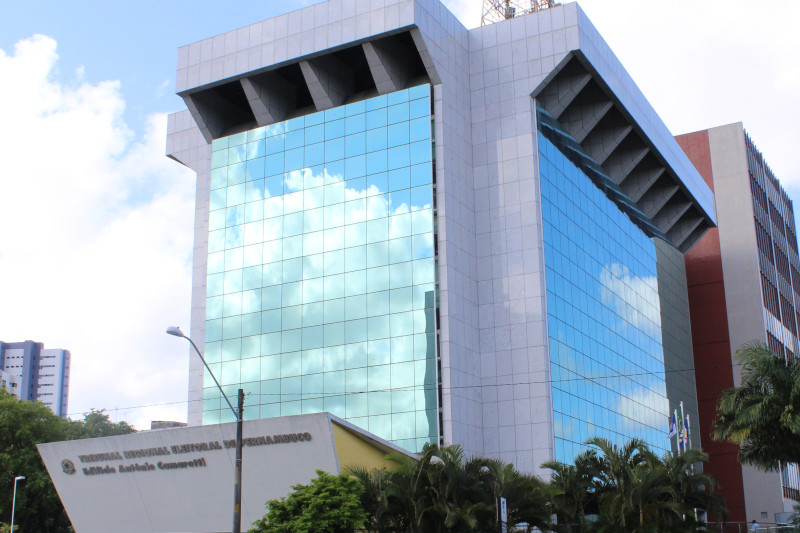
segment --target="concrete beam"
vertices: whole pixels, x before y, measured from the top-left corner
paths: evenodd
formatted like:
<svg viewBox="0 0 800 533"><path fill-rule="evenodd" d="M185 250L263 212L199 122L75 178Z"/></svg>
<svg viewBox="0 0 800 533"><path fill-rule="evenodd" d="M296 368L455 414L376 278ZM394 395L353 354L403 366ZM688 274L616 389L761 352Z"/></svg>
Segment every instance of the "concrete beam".
<svg viewBox="0 0 800 533"><path fill-rule="evenodd" d="M661 210L679 189L678 184L670 183L666 186L660 186L649 189L646 195L639 204L641 209L653 222L657 224L655 218Z"/></svg>
<svg viewBox="0 0 800 533"><path fill-rule="evenodd" d="M441 84L441 80L437 73L433 59L428 49L423 36L417 27L412 27L409 32L420 57L426 70L430 82L434 85Z"/></svg>
<svg viewBox="0 0 800 533"><path fill-rule="evenodd" d="M582 144L593 159L609 171L605 164L606 160L616 151L632 130L632 126L626 124L614 127L595 128L586 138Z"/></svg>
<svg viewBox="0 0 800 533"><path fill-rule="evenodd" d="M539 98L544 100L544 106L553 117L557 119L562 115L580 93L592 79L592 75L587 72L566 73L563 71L554 79L552 94L550 94L550 87L545 91L549 94L542 93Z"/></svg>
<svg viewBox="0 0 800 533"><path fill-rule="evenodd" d="M666 171L665 167L657 167L646 170L633 172L623 183L622 186L626 193L634 202L638 203L647 192Z"/></svg>
<svg viewBox="0 0 800 533"><path fill-rule="evenodd" d="M333 56L330 55L301 61L300 67L317 111L321 111L342 105L353 92L353 75L351 69Z"/></svg>
<svg viewBox="0 0 800 533"><path fill-rule="evenodd" d="M296 88L276 73L269 73L260 77L242 78L240 81L258 126L264 126L284 120L296 107Z"/></svg>
<svg viewBox="0 0 800 533"><path fill-rule="evenodd" d="M604 101L588 104L583 104L570 106L563 114L560 120L562 124L569 134L579 143L583 144L583 142L595 128L598 124L614 106L613 102L609 101Z"/></svg>
<svg viewBox="0 0 800 533"><path fill-rule="evenodd" d="M696 210L688 212L671 228L667 235L677 248L681 249L685 245L686 241L697 229L704 220L704 218L697 213Z"/></svg>
<svg viewBox="0 0 800 533"><path fill-rule="evenodd" d="M651 151L643 142L640 148L619 149L612 152L608 157L604 157L602 164L612 178L619 184L623 182L627 177L644 158Z"/></svg>
<svg viewBox="0 0 800 533"><path fill-rule="evenodd" d="M197 126L207 143L211 143L214 138L220 137L224 128L225 120L222 112L213 105L209 105L201 101L200 98L190 95L184 95L183 99Z"/></svg>
<svg viewBox="0 0 800 533"><path fill-rule="evenodd" d="M362 43L362 47L374 81L379 94L386 94L406 88L407 83L411 76L410 66L414 60L413 56L395 40L390 41L389 39Z"/></svg>
<svg viewBox="0 0 800 533"><path fill-rule="evenodd" d="M663 207L653 219L656 224L661 228L664 233L668 233L673 227L688 211L692 206L692 202L684 195L680 193L680 197L675 198L676 201L672 201Z"/></svg>

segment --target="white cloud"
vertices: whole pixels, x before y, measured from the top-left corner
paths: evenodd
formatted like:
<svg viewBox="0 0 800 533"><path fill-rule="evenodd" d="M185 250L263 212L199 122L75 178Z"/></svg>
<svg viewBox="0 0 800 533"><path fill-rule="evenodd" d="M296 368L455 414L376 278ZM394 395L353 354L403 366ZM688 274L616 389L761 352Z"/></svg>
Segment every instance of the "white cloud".
<svg viewBox="0 0 800 533"><path fill-rule="evenodd" d="M685 133L741 120L784 185L800 187L800 165L793 153L798 137L794 126L800 119L800 108L795 101L800 89L800 72L793 54L800 49L800 32L796 31L795 22L800 16L800 3L784 1L759 6L745 0L711 0L677 8L669 8L664 4L631 0L618 0L612 4L599 0L584 0L579 3L612 48L673 133Z"/></svg>
<svg viewBox="0 0 800 533"><path fill-rule="evenodd" d="M480 25L481 15L483 0L443 0L444 5L459 19L466 28L473 28Z"/></svg>
<svg viewBox="0 0 800 533"><path fill-rule="evenodd" d="M0 298L0 338L8 342L30 339L44 342L47 347L70 349L72 356L69 413L80 413L94 407L108 409L174 402L164 407L111 412L113 419L125 419L144 429L151 419L185 419L188 346L164 334L165 326L189 323L194 174L164 156L166 116L152 114L140 138L123 122L124 101L118 81L66 86L57 79L56 41L41 35L17 42L12 55L0 50L0 87L0 111L5 127L0 130L0 159L3 171L0 181Z"/></svg>

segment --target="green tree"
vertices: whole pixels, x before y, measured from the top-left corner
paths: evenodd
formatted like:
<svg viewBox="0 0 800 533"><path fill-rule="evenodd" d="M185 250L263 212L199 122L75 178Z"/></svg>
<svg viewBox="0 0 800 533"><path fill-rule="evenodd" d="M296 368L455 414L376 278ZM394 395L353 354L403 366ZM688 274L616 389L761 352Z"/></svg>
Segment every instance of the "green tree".
<svg viewBox="0 0 800 533"><path fill-rule="evenodd" d="M430 518L432 502L430 496L429 486L430 478L428 472L432 467L432 462L437 460L438 446L426 443L418 459L413 459L403 454L390 454L386 458L397 463L398 467L388 472L385 496L388 507L393 511L395 523L405 525L410 533L423 533Z"/></svg>
<svg viewBox="0 0 800 533"><path fill-rule="evenodd" d="M508 524L510 528L526 524L529 528L536 527L543 531L549 529L552 510L553 491L548 483L536 476L519 472L512 464L495 459L479 459L483 466L480 469L482 476L481 482L482 488L481 492L488 495L488 512L483 515L480 531L492 531L495 527L496 514L493 504L500 497L507 498Z"/></svg>
<svg viewBox="0 0 800 533"><path fill-rule="evenodd" d="M15 518L15 529L19 524L19 530L28 533L59 533L71 531L70 523L36 447L40 443L68 440L85 436L106 436L105 429L114 434L119 431L130 432L134 429L125 423L113 424L108 421L108 416L101 411L93 411L85 416L91 423L91 433L87 430L85 421L65 420L56 415L44 404L19 400L4 389L0 389L0 519L8 523L10 519L13 495L13 479L20 474L27 478L18 484Z"/></svg>
<svg viewBox="0 0 800 533"><path fill-rule="evenodd" d="M3 389L0 389L0 516L9 524L12 507L14 477L24 475L26 479L18 483L15 519L15 526L19 525L21 530L31 532L66 532L70 525L65 513L36 447L40 443L62 440L66 439L69 423L56 415L43 403L21 401Z"/></svg>
<svg viewBox="0 0 800 533"><path fill-rule="evenodd" d="M385 468L371 470L365 467L351 467L350 474L358 480L364 490L361 497L362 505L368 515L367 529L376 533L387 533L397 531L406 531L407 527L398 508L390 502L387 496L387 489L389 485L389 471Z"/></svg>
<svg viewBox="0 0 800 533"><path fill-rule="evenodd" d="M662 462L667 471L669 481L675 492L676 497L682 508L682 517L680 522L683 526L685 531L695 531L701 524L699 517L695 514L695 510L703 510L716 519L724 521L727 517L727 507L724 499L717 491L719 484L713 476L702 470L699 466L709 458L708 454L696 449L690 449L680 454L668 453L662 458ZM671 531L680 531L678 522L672 520Z"/></svg>
<svg viewBox="0 0 800 533"><path fill-rule="evenodd" d="M293 492L286 497L276 500L267 501L268 512L264 517L256 522L249 533L348 533L365 526L368 516L361 503L362 487L359 481L347 474L333 476L317 469L317 476L307 485L300 484L293 486Z"/></svg>
<svg viewBox="0 0 800 533"><path fill-rule="evenodd" d="M618 446L603 438L595 437L585 442L599 451L598 458L599 462L598 479L600 484L599 499L601 523L620 527L622 531L629 531L628 525L632 524L631 519L632 494L635 471L638 466L644 466L645 460L644 452L647 448L644 442L639 439L632 439L622 446Z"/></svg>
<svg viewBox="0 0 800 533"><path fill-rule="evenodd" d="M399 465L392 471L355 469L354 473L365 488L363 502L370 515L370 528L376 532L443 533L463 533L493 531L496 527L496 497L507 498L509 521L509 528L524 524L544 529L549 526L549 511L547 505L549 486L537 477L520 473L510 463L478 457L467 458L461 448L455 445L442 447L427 443L416 460L401 453L387 456Z"/></svg>
<svg viewBox="0 0 800 533"><path fill-rule="evenodd" d="M541 466L552 470L550 485L552 489L551 503L561 525L558 529L568 533L573 531L572 524L576 525L575 530L580 531L588 528L587 514L598 514L598 498L601 485L599 480L601 464L594 449L590 449L578 455L573 464L567 464L555 461L547 462Z"/></svg>
<svg viewBox="0 0 800 533"><path fill-rule="evenodd" d="M674 522L682 519L681 513L683 509L677 496L677 492L670 482L669 474L665 466L655 455L648 451L643 451L643 461L628 471L629 482L627 500L622 508L633 516L627 522L632 527L632 531L641 532L654 532L663 531L666 524L673 525Z"/></svg>
<svg viewBox="0 0 800 533"><path fill-rule="evenodd" d="M586 444L593 447L577 457L574 464L552 462L542 465L552 470L553 504L559 519L553 530L566 533L589 532L628 533L669 532L694 532L703 526L695 510L704 510L723 518L725 514L724 500L715 491L717 484L713 477L695 468L709 456L697 450L690 450L681 455L667 453L660 459L642 441L634 439L621 446L600 438L592 438Z"/></svg>
<svg viewBox="0 0 800 533"><path fill-rule="evenodd" d="M749 464L765 470L777 470L781 462L800 463L800 363L794 358L787 360L776 355L762 342L753 342L742 346L735 354L741 365L742 379L740 386L723 390L718 400L717 415L712 428L712 435L715 440L726 441L739 445L739 459L744 464Z"/></svg>
<svg viewBox="0 0 800 533"><path fill-rule="evenodd" d="M71 421L70 428L70 440L103 437L119 435L132 433L136 431L134 427L123 421L115 423L111 422L109 417L104 410L91 409L89 413L84 414L84 419L81 421Z"/></svg>

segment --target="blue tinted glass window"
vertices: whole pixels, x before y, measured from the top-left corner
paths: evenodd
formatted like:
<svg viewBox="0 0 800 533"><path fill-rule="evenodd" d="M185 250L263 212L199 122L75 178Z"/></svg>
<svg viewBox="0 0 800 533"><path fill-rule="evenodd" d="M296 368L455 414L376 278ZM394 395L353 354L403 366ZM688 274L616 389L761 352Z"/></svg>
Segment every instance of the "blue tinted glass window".
<svg viewBox="0 0 800 533"><path fill-rule="evenodd" d="M550 353L557 461L570 462L585 448L585 439L597 435L619 444L634 436L643 439L659 452L665 451L667 441L662 436L669 407L666 394L655 249L652 239L648 237L543 135L539 134L539 143Z"/></svg>
<svg viewBox="0 0 800 533"><path fill-rule="evenodd" d="M435 281L432 168L431 87L424 85L214 140L212 144L212 161L206 318L206 349L222 384L234 394L237 387L247 387L250 412L262 417L323 411L344 417L414 452L438 438L434 321ZM204 423L228 419L209 375L204 382Z"/></svg>

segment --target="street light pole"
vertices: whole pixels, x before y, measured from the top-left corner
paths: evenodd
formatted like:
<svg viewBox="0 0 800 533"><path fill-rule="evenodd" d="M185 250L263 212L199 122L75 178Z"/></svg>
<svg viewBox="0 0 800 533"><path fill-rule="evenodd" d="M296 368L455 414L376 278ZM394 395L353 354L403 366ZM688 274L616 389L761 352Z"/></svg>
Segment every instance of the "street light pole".
<svg viewBox="0 0 800 533"><path fill-rule="evenodd" d="M18 481L26 479L25 476L16 476L14 480L14 486L12 504L12 510L10 528L10 533L13 533L14 529L15 505L16 498L17 486Z"/></svg>
<svg viewBox="0 0 800 533"><path fill-rule="evenodd" d="M226 402L235 415L237 424L236 431L236 453L234 477L234 501L232 533L241 533L241 504L242 472L243 413L244 393L242 388L238 388L238 409L235 409L217 380L206 361L204 357L190 337L186 336L179 327L168 327L166 332L171 335L184 338L189 341L211 376Z"/></svg>

